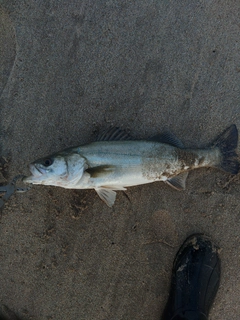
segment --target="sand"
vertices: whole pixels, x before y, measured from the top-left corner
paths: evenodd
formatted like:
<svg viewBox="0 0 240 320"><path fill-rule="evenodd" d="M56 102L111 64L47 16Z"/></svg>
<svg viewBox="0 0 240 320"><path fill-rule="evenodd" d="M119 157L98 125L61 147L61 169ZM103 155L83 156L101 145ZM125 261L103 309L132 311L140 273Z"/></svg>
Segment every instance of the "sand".
<svg viewBox="0 0 240 320"><path fill-rule="evenodd" d="M225 128L234 123L240 128L239 106L240 94L240 62L239 37L240 1L167 1L161 0L117 1L85 0L19 1L0 0L0 100L1 182L6 183L18 174L28 175L28 165L31 161L67 147L84 144L95 139L98 131L114 126L123 128L140 140L166 130L172 131L187 147L203 147L212 142ZM200 169L190 172L185 192L178 192L161 182L129 188L126 192L118 192L114 208L108 208L99 198L94 190L67 190L55 187L35 186L27 193L13 195L2 212L0 220L0 303L6 305L23 319L116 320L159 320L168 296L173 259L179 247L186 237L195 232L206 233L221 249L222 274L220 287L210 315L211 320L240 319L239 251L240 205L239 201L240 179L217 169Z"/></svg>

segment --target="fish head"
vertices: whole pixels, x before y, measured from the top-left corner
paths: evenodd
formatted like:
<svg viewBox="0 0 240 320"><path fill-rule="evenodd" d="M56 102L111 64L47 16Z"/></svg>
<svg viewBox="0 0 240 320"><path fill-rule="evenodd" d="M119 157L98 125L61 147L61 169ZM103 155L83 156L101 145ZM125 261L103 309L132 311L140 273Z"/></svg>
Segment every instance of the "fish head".
<svg viewBox="0 0 240 320"><path fill-rule="evenodd" d="M85 169L87 169L86 161L83 157L76 153L68 153L62 152L43 158L39 159L35 161L29 165L29 169L32 175L23 179L25 183L39 184L48 185L58 186L68 188L74 187L81 178L83 174Z"/></svg>

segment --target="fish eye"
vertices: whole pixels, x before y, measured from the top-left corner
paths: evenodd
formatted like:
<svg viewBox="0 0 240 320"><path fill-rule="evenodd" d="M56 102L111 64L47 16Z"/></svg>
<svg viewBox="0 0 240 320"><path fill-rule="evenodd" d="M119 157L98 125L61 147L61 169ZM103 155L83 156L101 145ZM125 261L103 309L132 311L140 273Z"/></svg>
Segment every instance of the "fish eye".
<svg viewBox="0 0 240 320"><path fill-rule="evenodd" d="M51 165L52 165L53 161L52 159L48 158L44 160L43 164L46 168L47 167Z"/></svg>

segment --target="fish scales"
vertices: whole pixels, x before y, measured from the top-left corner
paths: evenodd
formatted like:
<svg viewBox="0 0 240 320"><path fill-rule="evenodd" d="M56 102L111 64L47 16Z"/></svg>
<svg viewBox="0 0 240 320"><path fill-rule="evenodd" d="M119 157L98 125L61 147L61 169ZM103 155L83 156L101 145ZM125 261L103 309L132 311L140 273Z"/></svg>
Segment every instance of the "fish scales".
<svg viewBox="0 0 240 320"><path fill-rule="evenodd" d="M197 168L206 167L207 166L212 167L218 164L219 164L221 157L221 153L219 149L218 148L208 149L178 149L180 148L176 149L176 153L179 160L182 164L182 170L184 170L184 167L189 167L186 169L193 169Z"/></svg>
<svg viewBox="0 0 240 320"><path fill-rule="evenodd" d="M177 148L157 142L145 141L117 141L105 143L107 142L94 143L82 148L77 149L78 153L82 155L87 161L90 168L105 164L115 167L115 171L111 173L114 180L119 170L125 170L121 173L124 174L125 178L122 176L124 186L131 186L132 184L131 180L135 181L138 177L138 183L141 184L149 182L149 181L166 180L166 177L179 173L182 169L182 161L177 156ZM107 179L111 178L109 174ZM112 180L110 184L114 183ZM99 184L96 180L95 182Z"/></svg>

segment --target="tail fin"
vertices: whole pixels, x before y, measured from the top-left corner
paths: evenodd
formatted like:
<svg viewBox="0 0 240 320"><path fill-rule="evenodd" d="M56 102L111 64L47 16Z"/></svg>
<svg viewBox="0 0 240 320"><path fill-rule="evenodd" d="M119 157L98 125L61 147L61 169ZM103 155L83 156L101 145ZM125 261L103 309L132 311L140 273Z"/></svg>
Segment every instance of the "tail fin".
<svg viewBox="0 0 240 320"><path fill-rule="evenodd" d="M233 124L224 131L217 139L213 144L214 147L218 147L220 150L222 154L222 159L220 165L220 166L224 171L229 172L232 174L236 174L238 173L240 168L240 164L236 150L238 142L238 132L237 128L235 124Z"/></svg>

